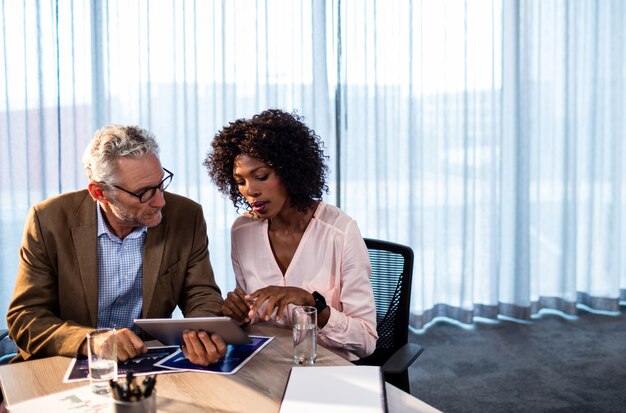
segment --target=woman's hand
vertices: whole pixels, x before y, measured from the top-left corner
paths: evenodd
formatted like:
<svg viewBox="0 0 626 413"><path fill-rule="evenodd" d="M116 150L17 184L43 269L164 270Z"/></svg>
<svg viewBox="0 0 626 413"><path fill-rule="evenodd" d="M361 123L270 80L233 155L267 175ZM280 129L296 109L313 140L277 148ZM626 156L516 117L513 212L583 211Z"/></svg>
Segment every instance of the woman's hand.
<svg viewBox="0 0 626 413"><path fill-rule="evenodd" d="M222 313L226 316L230 317L241 323L248 323L252 319L247 316L250 310L250 305L245 293L242 289L237 287L234 291L228 293L226 298L222 307Z"/></svg>
<svg viewBox="0 0 626 413"><path fill-rule="evenodd" d="M276 308L275 318L280 318L288 304L301 305L314 305L315 301L311 293L301 288L295 287L268 286L258 290L251 294L245 296L245 299L253 303L250 307L247 317L252 319L263 303L267 302L265 309L259 315L260 319L267 321L271 319Z"/></svg>

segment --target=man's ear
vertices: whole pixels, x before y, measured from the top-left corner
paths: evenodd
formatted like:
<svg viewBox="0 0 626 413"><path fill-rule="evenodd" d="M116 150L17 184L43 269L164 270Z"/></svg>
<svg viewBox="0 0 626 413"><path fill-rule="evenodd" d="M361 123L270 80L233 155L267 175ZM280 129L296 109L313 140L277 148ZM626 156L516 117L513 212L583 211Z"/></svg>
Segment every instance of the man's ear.
<svg viewBox="0 0 626 413"><path fill-rule="evenodd" d="M93 181L91 181L88 185L88 190L90 194L95 201L106 202L108 201L103 192L105 192L104 191L100 183Z"/></svg>

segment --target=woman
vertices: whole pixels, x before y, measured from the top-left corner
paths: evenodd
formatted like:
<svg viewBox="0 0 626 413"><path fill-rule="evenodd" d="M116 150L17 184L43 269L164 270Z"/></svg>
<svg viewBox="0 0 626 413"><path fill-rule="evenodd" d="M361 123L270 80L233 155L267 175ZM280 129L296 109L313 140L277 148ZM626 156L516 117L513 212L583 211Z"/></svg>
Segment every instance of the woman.
<svg viewBox="0 0 626 413"><path fill-rule="evenodd" d="M223 306L223 313L243 323L273 320L282 325L290 325L293 305L310 305L318 308L318 343L349 360L356 360L373 353L377 341L375 304L369 277L371 270L368 253L356 222L336 207L326 204L321 200L323 192L328 190L325 182L327 170L320 138L302 122L299 116L278 110L267 110L249 119L240 119L232 122L214 137L212 149L203 163L221 192L228 195L237 209L247 210L232 225L232 261L238 287L228 294Z"/></svg>

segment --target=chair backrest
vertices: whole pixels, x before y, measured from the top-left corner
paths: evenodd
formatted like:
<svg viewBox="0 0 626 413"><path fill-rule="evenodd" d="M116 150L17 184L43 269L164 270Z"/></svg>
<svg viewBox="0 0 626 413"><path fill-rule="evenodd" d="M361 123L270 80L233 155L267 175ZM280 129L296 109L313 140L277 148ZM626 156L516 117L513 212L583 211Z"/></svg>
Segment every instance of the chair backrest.
<svg viewBox="0 0 626 413"><path fill-rule="evenodd" d="M18 350L16 346L13 342L8 335L8 329L0 329L0 365L6 364L16 355ZM1 390L0 395L1 397Z"/></svg>
<svg viewBox="0 0 626 413"><path fill-rule="evenodd" d="M376 306L377 320L377 330L379 337L375 352L363 360L364 364L381 365L397 350L408 342L408 332L414 254L410 247L395 243L380 240L364 238L368 250L372 268L371 281Z"/></svg>

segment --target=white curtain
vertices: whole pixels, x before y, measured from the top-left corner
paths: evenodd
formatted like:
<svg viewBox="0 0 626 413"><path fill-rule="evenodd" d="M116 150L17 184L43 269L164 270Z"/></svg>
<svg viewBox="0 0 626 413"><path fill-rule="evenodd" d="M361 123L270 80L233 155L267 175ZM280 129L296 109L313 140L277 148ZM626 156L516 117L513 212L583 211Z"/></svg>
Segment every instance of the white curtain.
<svg viewBox="0 0 626 413"><path fill-rule="evenodd" d="M575 315L578 305L610 312L619 310L619 300L626 300L625 222L624 184L626 93L626 5L620 1L469 1L340 2L333 20L338 46L340 104L338 108L341 173L340 199L343 208L357 218L365 235L412 245L416 259L413 285L411 326L421 328L440 315L470 324L476 316L495 318L502 315L527 320L546 307Z"/></svg>
<svg viewBox="0 0 626 413"><path fill-rule="evenodd" d="M626 7L621 1L494 1L202 0L3 0L0 39L0 290L0 314L5 314L14 284L22 226L29 206L48 197L87 186L79 158L95 130L107 123L133 123L154 131L161 146L163 165L176 173L171 189L203 203L208 226L211 258L219 285L225 293L235 286L229 257L229 229L236 210L214 188L201 164L215 132L232 120L272 107L298 111L325 141L331 169L329 202L337 204L358 220L363 235L408 244L416 253L412 305L412 325L419 329L439 315L470 323L474 316L528 318L546 306L574 314L577 304L615 312L625 298L626 272L622 192L624 151Z"/></svg>
<svg viewBox="0 0 626 413"><path fill-rule="evenodd" d="M312 2L240 0L236 1L104 0L13 1L1 0L2 22L0 37L0 170L4 177L0 182L0 315L0 327L6 325L5 314L13 291L23 224L28 208L35 203L60 193L87 187L87 179L80 162L83 151L95 130L107 123L137 124L154 132L160 145L163 165L176 174L169 190L191 197L203 205L208 226L211 259L218 283L224 293L233 289L235 284L230 261L230 225L237 215L232 203L221 196L210 181L202 163L215 133L229 122L274 107L297 112L329 142L333 141L334 115L326 63L326 3Z"/></svg>

